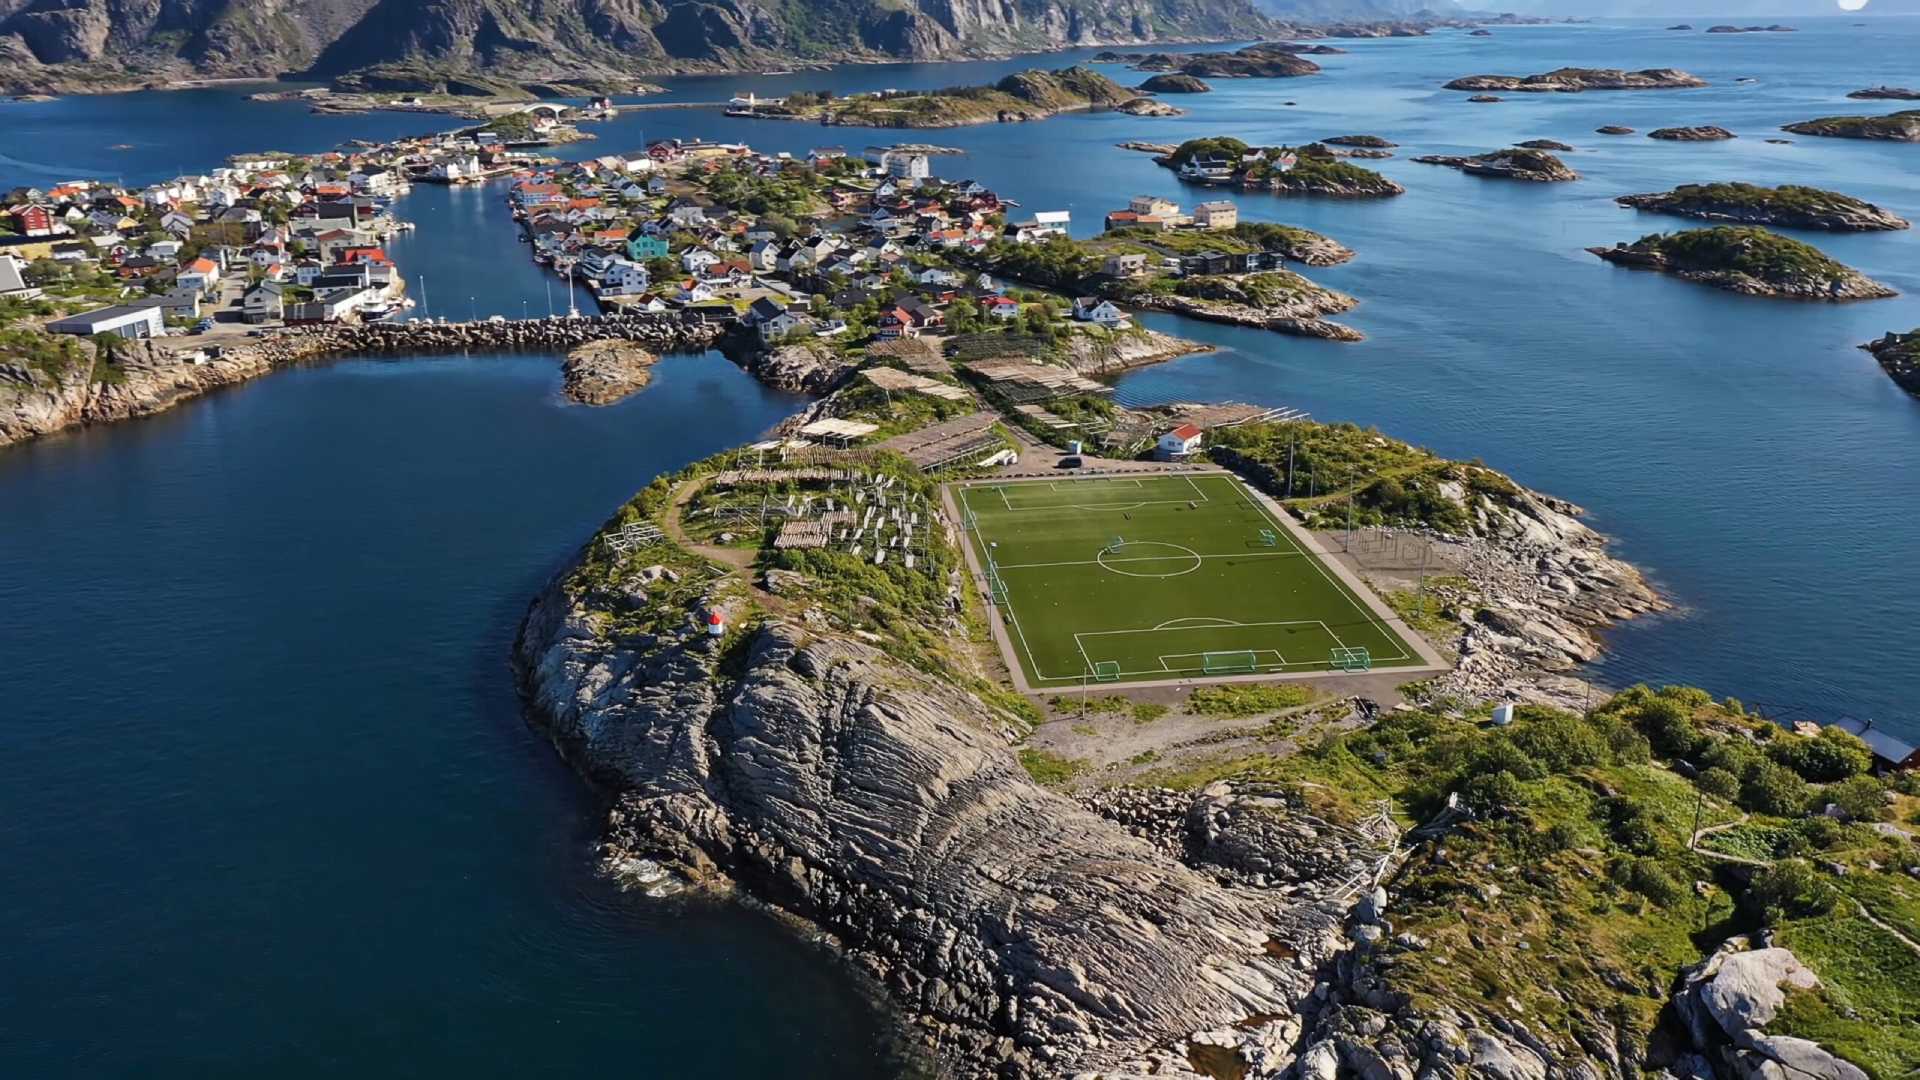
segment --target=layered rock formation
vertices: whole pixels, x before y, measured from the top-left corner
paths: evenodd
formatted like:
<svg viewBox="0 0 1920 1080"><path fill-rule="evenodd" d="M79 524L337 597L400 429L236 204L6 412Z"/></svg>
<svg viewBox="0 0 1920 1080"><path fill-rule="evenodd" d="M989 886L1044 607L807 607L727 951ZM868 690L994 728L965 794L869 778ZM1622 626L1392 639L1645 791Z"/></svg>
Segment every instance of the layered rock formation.
<svg viewBox="0 0 1920 1080"><path fill-rule="evenodd" d="M1203 93L1210 92L1212 88L1202 80L1195 76L1182 73L1167 73L1152 76L1142 82L1136 89L1146 93Z"/></svg>
<svg viewBox="0 0 1920 1080"><path fill-rule="evenodd" d="M694 626L636 637L602 633L607 598L562 580L534 603L516 651L535 716L578 768L617 794L607 849L609 865L657 881L662 863L701 885L738 888L826 929L911 1018L938 1032L946 1067L963 1077L1196 1076L1191 1047L1197 1037L1242 1065L1285 1048L1297 1026L1291 1014L1314 985L1309 970L1335 946L1334 918L1309 902L1313 893L1230 888L1028 778L1007 747L1002 716L953 684L913 670L871 647L783 619L744 632L727 665ZM1307 865L1341 867L1352 841L1341 835L1333 853Z"/></svg>
<svg viewBox="0 0 1920 1080"><path fill-rule="evenodd" d="M449 0L425 5L409 0L203 0L185 5L108 0L13 0L0 6L0 89L107 89L180 76L270 76L299 72L334 75L377 65L405 64L447 72L485 72L537 79L657 71L748 67L792 59L899 58L930 60L1110 42L1243 39L1261 36L1273 24L1244 0L1100 0L1068 4L1047 0L1020 0L998 5L931 3L902 8L872 0L856 0L828 10L812 5L765 6L746 0L669 0L641 5L624 0Z"/></svg>
<svg viewBox="0 0 1920 1080"><path fill-rule="evenodd" d="M1909 229L1910 222L1876 205L1835 192L1795 185L1768 188L1740 182L1702 185L1683 185L1669 192L1625 195L1615 199L1619 204L1637 209L1699 219L1846 232Z"/></svg>
<svg viewBox="0 0 1920 1080"><path fill-rule="evenodd" d="M1871 100L1920 100L1920 90L1902 87L1879 86L1850 92L1847 96L1852 99Z"/></svg>
<svg viewBox="0 0 1920 1080"><path fill-rule="evenodd" d="M1462 77L1445 84L1446 89L1471 91L1548 92L1578 92L1590 90L1634 90L1696 88L1708 85L1705 81L1678 69L1647 69L1636 71L1616 69L1563 68L1543 73L1525 76L1481 75Z"/></svg>
<svg viewBox="0 0 1920 1080"><path fill-rule="evenodd" d="M1414 158L1416 162L1456 168L1471 175L1536 182L1564 182L1578 179L1578 174L1554 155L1543 150L1514 148L1472 156L1427 155Z"/></svg>

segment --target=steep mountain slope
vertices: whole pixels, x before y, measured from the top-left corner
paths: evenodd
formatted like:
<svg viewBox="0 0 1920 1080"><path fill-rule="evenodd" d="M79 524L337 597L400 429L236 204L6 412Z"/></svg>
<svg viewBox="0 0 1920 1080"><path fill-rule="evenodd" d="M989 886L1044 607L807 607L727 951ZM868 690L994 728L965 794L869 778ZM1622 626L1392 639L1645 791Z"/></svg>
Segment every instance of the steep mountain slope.
<svg viewBox="0 0 1920 1080"><path fill-rule="evenodd" d="M894 0L0 0L0 88L18 90L198 75L339 74L379 64L407 63L535 77L731 67L784 59L880 58L935 59L1084 44L1257 37L1272 26L1247 0L915 0L907 5Z"/></svg>

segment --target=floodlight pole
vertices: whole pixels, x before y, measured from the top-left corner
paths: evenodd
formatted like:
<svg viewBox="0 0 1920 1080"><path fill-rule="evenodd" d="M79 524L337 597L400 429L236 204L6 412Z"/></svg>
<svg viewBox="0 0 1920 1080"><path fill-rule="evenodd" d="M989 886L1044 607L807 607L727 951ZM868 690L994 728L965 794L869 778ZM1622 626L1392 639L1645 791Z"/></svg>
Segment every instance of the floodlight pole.
<svg viewBox="0 0 1920 1080"><path fill-rule="evenodd" d="M1346 541L1346 550L1350 553L1352 544L1354 524L1354 506L1355 492L1352 485L1352 469L1349 465L1347 479L1349 512L1348 517L1348 525Z"/></svg>

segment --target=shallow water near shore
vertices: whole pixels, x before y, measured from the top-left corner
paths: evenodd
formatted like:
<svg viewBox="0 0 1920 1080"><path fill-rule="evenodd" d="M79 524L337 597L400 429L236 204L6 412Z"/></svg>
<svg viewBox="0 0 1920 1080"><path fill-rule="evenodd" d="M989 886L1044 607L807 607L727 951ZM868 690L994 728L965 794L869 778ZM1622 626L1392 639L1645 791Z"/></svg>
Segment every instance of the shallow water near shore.
<svg viewBox="0 0 1920 1080"><path fill-rule="evenodd" d="M794 407L714 357L663 360L652 388L607 411L560 406L554 358L342 362L278 374L149 419L0 452L0 668L8 674L0 737L11 780L0 797L0 854L15 872L0 895L0 1058L22 1075L340 1074L418 1060L470 1075L573 1075L610 1066L691 1076L883 1076L878 1022L830 966L762 918L722 909L667 915L591 876L597 805L522 721L505 661L514 625L536 587L618 502L659 472L749 438ZM939 175L976 177L1030 209L1071 208L1081 235L1133 193L1205 197L1117 141L1230 133L1259 142L1377 133L1403 145L1378 167L1410 193L1378 204L1235 196L1247 217L1318 228L1358 251L1355 263L1307 274L1363 300L1348 317L1369 341L1347 346L1151 315L1147 325L1221 347L1121 378L1125 401L1240 399L1300 407L1486 462L1577 503L1679 603L1678 614L1617 630L1595 679L1689 681L1794 715L1865 714L1913 737L1920 677L1920 515L1913 514L1920 411L1855 345L1920 323L1920 236L1795 234L1904 293L1894 300L1828 307L1760 301L1604 265L1580 249L1689 225L1616 207L1612 196L1713 179L1816 183L1920 217L1920 146L1800 138L1774 147L1778 124L1836 113L1896 111L1897 103L1847 101L1848 89L1912 81L1920 19L1800 19L1797 35L1670 35L1657 23L1495 29L1493 37L1345 42L1313 80L1215 80L1213 94L1168 97L1192 115L1168 122L1108 113L944 131L890 132L730 120L705 109L631 112L562 152L577 157L637 148L645 138L695 135L790 151L912 139L968 149L934 164ZM0 104L0 177L27 183L95 173L141 182L269 146L301 151L458 125L453 118L399 114L322 116L222 89ZM417 188L399 210L420 225L391 248L433 315L542 313L549 284L514 240L499 188ZM733 92L958 85L1091 56L1085 52L975 64L870 66L781 77L669 78L667 100L720 101ZM1482 107L1436 87L1457 74L1536 72L1563 65L1684 67L1715 84L1697 92L1525 96ZM1572 185L1504 185L1407 160L1546 137L1574 144ZM1741 139L1697 146L1592 134L1605 125L1724 124Z"/></svg>

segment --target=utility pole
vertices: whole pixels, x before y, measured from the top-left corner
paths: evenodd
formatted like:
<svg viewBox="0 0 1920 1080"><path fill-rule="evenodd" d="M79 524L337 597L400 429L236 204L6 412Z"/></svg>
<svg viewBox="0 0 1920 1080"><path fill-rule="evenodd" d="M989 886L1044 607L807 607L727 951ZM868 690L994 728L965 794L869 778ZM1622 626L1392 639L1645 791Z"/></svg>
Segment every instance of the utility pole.
<svg viewBox="0 0 1920 1080"><path fill-rule="evenodd" d="M1355 492L1352 482L1352 466L1349 464L1347 479L1348 524L1345 548L1350 554L1353 538L1355 506Z"/></svg>
<svg viewBox="0 0 1920 1080"><path fill-rule="evenodd" d="M1293 495L1294 485L1294 469L1296 440L1290 437L1287 470L1287 491L1286 498L1291 499Z"/></svg>

